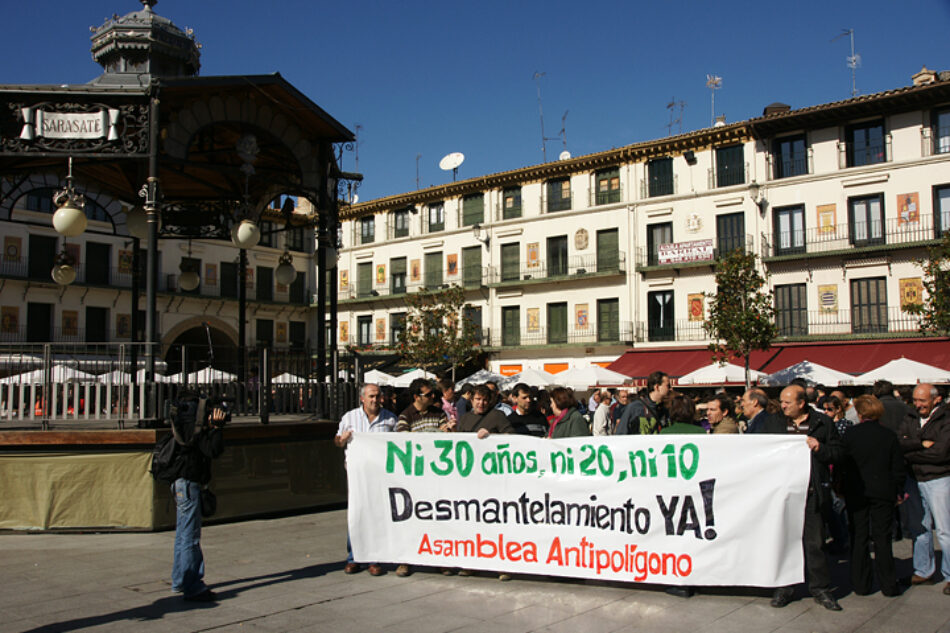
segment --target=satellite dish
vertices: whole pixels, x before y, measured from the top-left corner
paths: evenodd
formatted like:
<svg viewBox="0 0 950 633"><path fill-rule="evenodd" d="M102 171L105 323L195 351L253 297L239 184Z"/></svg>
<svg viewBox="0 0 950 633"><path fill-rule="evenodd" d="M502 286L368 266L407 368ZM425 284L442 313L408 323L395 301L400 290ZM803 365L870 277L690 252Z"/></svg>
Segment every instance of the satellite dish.
<svg viewBox="0 0 950 633"><path fill-rule="evenodd" d="M559 160L566 160L571 158L571 155L569 151L565 150L559 154Z"/></svg>
<svg viewBox="0 0 950 633"><path fill-rule="evenodd" d="M352 198L352 200L351 204L357 204L359 200L359 198L358 194L354 194Z"/></svg>
<svg viewBox="0 0 950 633"><path fill-rule="evenodd" d="M465 157L461 152L453 152L445 156L440 160L439 165L440 169L447 171L451 170L453 173L453 182L456 179L458 168L464 161Z"/></svg>

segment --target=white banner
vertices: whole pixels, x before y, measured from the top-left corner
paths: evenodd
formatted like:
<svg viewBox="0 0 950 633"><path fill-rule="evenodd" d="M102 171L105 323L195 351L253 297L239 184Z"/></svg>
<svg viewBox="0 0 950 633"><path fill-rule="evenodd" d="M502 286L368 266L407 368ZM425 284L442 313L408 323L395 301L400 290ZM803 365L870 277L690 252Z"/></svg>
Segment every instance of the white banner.
<svg viewBox="0 0 950 633"><path fill-rule="evenodd" d="M417 433L366 433L356 434L347 452L349 483L349 532L355 561L399 563L676 585L783 586L803 580L802 530L810 457L804 437L759 435L668 435L550 440L498 434L480 441L472 434Z"/></svg>

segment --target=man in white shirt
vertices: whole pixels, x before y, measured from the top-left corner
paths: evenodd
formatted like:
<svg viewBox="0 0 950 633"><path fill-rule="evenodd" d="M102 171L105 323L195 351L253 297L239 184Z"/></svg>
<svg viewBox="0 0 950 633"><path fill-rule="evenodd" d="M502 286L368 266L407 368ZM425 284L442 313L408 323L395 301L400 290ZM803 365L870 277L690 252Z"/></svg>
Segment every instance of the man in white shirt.
<svg viewBox="0 0 950 633"><path fill-rule="evenodd" d="M375 384L364 384L360 392L360 400L361 406L349 411L342 417L334 441L335 446L346 449L352 440L354 433L373 432L394 432L397 419L395 415L381 406L382 399L379 386ZM349 535L347 535L347 562L344 568L345 574L352 574L361 571L362 567L353 560ZM381 566L377 563L371 563L368 568L371 575L379 576L385 573Z"/></svg>

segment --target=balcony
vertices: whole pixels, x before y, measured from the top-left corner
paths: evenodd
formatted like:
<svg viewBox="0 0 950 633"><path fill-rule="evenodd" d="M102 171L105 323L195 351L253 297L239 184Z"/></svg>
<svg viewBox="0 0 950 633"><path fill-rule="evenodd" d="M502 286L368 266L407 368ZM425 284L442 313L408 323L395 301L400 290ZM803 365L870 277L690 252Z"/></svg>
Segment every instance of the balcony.
<svg viewBox="0 0 950 633"><path fill-rule="evenodd" d="M618 252L610 254L574 256L569 257L566 266L549 266L546 261L520 261L516 267L494 266L489 267L489 285L510 285L536 282L554 279L567 279L598 276L622 275L626 273L625 253Z"/></svg>
<svg viewBox="0 0 950 633"><path fill-rule="evenodd" d="M703 321L677 320L663 324L646 321L636 323L633 340L638 343L675 341L680 342L708 341L708 336L703 328Z"/></svg>
<svg viewBox="0 0 950 633"><path fill-rule="evenodd" d="M873 337L877 335L919 335L919 317L905 313L898 307L881 307L860 308L860 317L855 317L851 310L815 311L804 311L777 313L776 318L780 339L812 338L839 338L843 336Z"/></svg>
<svg viewBox="0 0 950 633"><path fill-rule="evenodd" d="M894 248L912 248L930 245L939 238L933 225L933 216L920 214L916 221L905 221L898 218L887 219L883 222L857 223L852 227L847 224L828 225L797 231L763 234L762 254L765 261L778 261L815 256L832 256L863 252L888 251Z"/></svg>
<svg viewBox="0 0 950 633"><path fill-rule="evenodd" d="M383 284L374 284L368 289L359 289L357 285L349 284L347 288L338 290L338 301L342 303L362 302L389 299L403 296L408 293L418 292L424 289L435 290L448 287L452 285L460 285L466 289L478 288L488 283L490 276L490 267L485 266L480 268L477 272L463 270L461 275L457 273L450 276L446 275L440 283L433 283L428 286L424 280L405 282L405 286L392 284L392 279Z"/></svg>
<svg viewBox="0 0 950 633"><path fill-rule="evenodd" d="M384 352L391 353L397 350L399 342L392 331L386 331L384 338L376 338L376 332L370 332L372 340L360 342L358 336L358 332L352 332L345 339L341 338L337 340L341 347L351 347L363 352ZM480 345L487 345L491 338L490 330L487 328L476 328L478 341Z"/></svg>
<svg viewBox="0 0 950 633"><path fill-rule="evenodd" d="M603 326L603 331L599 331L597 324L590 322L587 328L553 331L541 326L531 329L526 328L516 331L509 331L496 330L491 333L490 346L496 348L559 345L629 344L634 340L633 325L629 322L619 322Z"/></svg>
<svg viewBox="0 0 950 633"><path fill-rule="evenodd" d="M709 238L702 240L695 240L687 242L680 242L663 245L652 251L645 247L636 247L636 269L639 273L654 270L670 270L696 267L709 266L715 262L722 254L740 248L749 253L753 247L753 236L745 234L734 236L724 236L718 239Z"/></svg>

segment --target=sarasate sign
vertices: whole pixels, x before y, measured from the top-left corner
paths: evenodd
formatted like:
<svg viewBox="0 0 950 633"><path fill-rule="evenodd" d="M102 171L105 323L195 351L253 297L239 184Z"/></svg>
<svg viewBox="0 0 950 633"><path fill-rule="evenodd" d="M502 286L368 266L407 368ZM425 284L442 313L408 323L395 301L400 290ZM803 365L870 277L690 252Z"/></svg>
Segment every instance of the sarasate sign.
<svg viewBox="0 0 950 633"><path fill-rule="evenodd" d="M19 138L26 140L32 140L36 137L51 139L96 139L107 137L110 141L118 138L116 126L119 116L119 109L105 109L88 112L56 112L30 108L22 108L24 124Z"/></svg>
<svg viewBox="0 0 950 633"><path fill-rule="evenodd" d="M662 244L658 246L658 265L681 263L712 260L714 257L714 243L712 239L705 239L686 242Z"/></svg>

